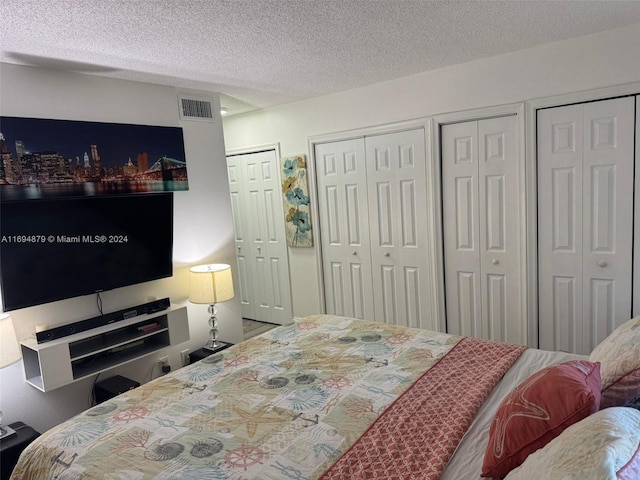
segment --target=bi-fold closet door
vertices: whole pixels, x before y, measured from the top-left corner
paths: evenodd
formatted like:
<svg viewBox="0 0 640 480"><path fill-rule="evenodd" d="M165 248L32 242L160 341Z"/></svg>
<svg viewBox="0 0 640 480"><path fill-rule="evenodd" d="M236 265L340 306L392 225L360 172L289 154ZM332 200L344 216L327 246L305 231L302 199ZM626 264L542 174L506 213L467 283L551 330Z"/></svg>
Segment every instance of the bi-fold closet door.
<svg viewBox="0 0 640 480"><path fill-rule="evenodd" d="M427 239L427 227L424 218L426 206L426 182L425 178L426 158L424 128L407 131L362 137L345 141L317 144L315 150L326 312L388 323L433 329L433 325L425 324L426 299L427 257L425 250Z"/></svg>
<svg viewBox="0 0 640 480"><path fill-rule="evenodd" d="M522 316L520 231L524 220L520 215L519 198L517 115L441 125L441 154L443 229L446 323L448 333L524 344L526 338Z"/></svg>
<svg viewBox="0 0 640 480"><path fill-rule="evenodd" d="M371 320L375 319L374 310L368 211L367 180L364 142L362 138L348 140L316 145L315 150L318 198L322 253L322 265L324 282L325 306L327 313Z"/></svg>
<svg viewBox="0 0 640 480"><path fill-rule="evenodd" d="M615 99L539 110L537 114L538 190L538 250L539 348L549 350L563 350L586 355L615 328L630 318L632 310L634 187L634 155L635 97L624 97Z"/></svg>
<svg viewBox="0 0 640 480"><path fill-rule="evenodd" d="M293 318L292 309L287 247L286 243L281 186L278 173L278 161L275 149L258 152L233 155L227 156L227 162L234 224L236 251L238 265L240 289L236 294L240 296L243 318L279 324L289 324Z"/></svg>

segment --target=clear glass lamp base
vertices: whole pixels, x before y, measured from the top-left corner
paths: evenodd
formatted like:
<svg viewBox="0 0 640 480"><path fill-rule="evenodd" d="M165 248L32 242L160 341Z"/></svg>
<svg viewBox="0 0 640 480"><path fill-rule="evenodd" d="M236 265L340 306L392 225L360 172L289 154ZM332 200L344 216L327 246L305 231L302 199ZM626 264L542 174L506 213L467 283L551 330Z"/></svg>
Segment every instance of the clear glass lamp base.
<svg viewBox="0 0 640 480"><path fill-rule="evenodd" d="M210 334L210 338L203 348L212 351L216 351L226 347L230 343L219 341L218 338L218 333L216 313L217 313L217 308L215 304L209 306L210 319L209 317Z"/></svg>
<svg viewBox="0 0 640 480"><path fill-rule="evenodd" d="M226 342L218 341L217 341L215 345L210 345L208 341L207 344L202 347L205 349L214 352L225 348L231 344Z"/></svg>

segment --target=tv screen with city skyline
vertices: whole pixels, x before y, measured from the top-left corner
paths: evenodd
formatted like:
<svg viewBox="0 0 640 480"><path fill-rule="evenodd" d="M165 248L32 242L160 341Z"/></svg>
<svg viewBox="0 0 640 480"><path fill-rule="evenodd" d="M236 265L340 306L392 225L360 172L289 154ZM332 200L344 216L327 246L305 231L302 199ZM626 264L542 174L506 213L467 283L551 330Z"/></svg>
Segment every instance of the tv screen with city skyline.
<svg viewBox="0 0 640 480"><path fill-rule="evenodd" d="M0 203L0 286L4 311L8 311L172 276L173 226L173 193L147 193L98 197L78 197L4 202Z"/></svg>

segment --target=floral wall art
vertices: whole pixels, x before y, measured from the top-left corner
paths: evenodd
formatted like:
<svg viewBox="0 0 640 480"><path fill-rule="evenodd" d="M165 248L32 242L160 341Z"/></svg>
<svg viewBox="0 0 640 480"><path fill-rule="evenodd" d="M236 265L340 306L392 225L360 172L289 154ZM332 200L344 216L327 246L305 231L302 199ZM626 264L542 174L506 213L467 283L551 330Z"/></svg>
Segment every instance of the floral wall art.
<svg viewBox="0 0 640 480"><path fill-rule="evenodd" d="M312 228L310 216L306 158L305 154L281 158L282 188L284 199L286 236L288 246L295 247L313 247Z"/></svg>

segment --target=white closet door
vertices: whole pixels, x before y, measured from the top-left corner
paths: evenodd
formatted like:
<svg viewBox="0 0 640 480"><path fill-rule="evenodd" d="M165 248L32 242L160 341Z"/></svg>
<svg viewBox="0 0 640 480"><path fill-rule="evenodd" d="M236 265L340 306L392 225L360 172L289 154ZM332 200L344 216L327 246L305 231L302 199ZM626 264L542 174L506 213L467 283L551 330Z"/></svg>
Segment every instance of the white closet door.
<svg viewBox="0 0 640 480"><path fill-rule="evenodd" d="M364 140L360 138L351 140L316 145L315 150L319 206L326 308L327 313L374 320L373 295L371 280L371 265L368 220L366 167L364 145Z"/></svg>
<svg viewBox="0 0 640 480"><path fill-rule="evenodd" d="M447 331L455 334L525 344L525 326L521 317L520 256L520 230L517 151L517 116L502 117L447 125L442 126L442 164L444 237L445 288L447 315Z"/></svg>
<svg viewBox="0 0 640 480"><path fill-rule="evenodd" d="M425 136L423 128L410 131L365 137L372 266L372 273L375 311L377 321L408 326L433 329L432 325L424 323L425 301L424 292L428 268L425 250L427 238L426 222L423 217L426 207L426 170Z"/></svg>
<svg viewBox="0 0 640 480"><path fill-rule="evenodd" d="M252 254L251 233L249 227L251 220L248 216L248 204L247 193L244 188L242 156L227 156L227 162L234 226L236 253L239 275L240 292L234 293L240 297L242 314L243 318L255 319L256 315L252 283L253 276L252 271Z"/></svg>
<svg viewBox="0 0 640 480"><path fill-rule="evenodd" d="M614 329L631 316L634 159L634 99L630 97L543 110L538 112L538 212L539 308L540 348L587 354Z"/></svg>
<svg viewBox="0 0 640 480"><path fill-rule="evenodd" d="M520 194L518 186L517 127L517 116L509 116L478 121L479 186L481 271L482 275L481 291L483 318L483 337L499 341L526 344L526 325L522 319L520 273L520 228L523 220L520 216L519 202Z"/></svg>
<svg viewBox="0 0 640 480"><path fill-rule="evenodd" d="M632 298L632 270L634 167L635 103L633 98L623 98L604 102L596 102L585 105L585 130L584 169L585 214L584 221L584 242L585 256L583 260L583 312L588 312L590 317L589 328L583 331L583 352L588 353L614 329L631 318Z"/></svg>
<svg viewBox="0 0 640 480"><path fill-rule="evenodd" d="M236 232L236 245L239 265L244 265L240 268L243 312L243 317L278 324L288 324L293 318L292 311L287 251L284 222L284 214L280 182L278 173L279 163L274 149L261 152L228 157L229 173L232 194Z"/></svg>
<svg viewBox="0 0 640 480"><path fill-rule="evenodd" d="M583 192L583 105L564 107L538 111L538 242L539 348L547 350L582 352L582 316Z"/></svg>
<svg viewBox="0 0 640 480"><path fill-rule="evenodd" d="M481 252L479 236L480 210L478 203L478 173L477 122L465 122L445 125L441 129L444 250L446 311L447 332L451 334L478 337L483 336L481 303L481 267L480 262Z"/></svg>

